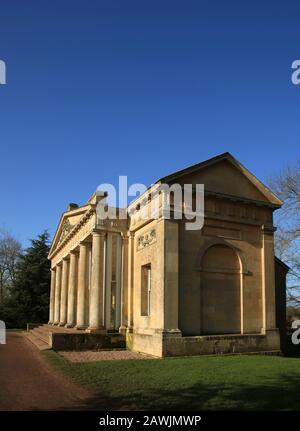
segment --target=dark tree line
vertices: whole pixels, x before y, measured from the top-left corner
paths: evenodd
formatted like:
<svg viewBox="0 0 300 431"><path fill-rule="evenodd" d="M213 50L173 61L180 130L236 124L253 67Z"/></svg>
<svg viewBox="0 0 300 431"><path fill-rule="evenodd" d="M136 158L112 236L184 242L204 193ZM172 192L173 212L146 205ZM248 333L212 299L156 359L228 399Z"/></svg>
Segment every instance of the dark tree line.
<svg viewBox="0 0 300 431"><path fill-rule="evenodd" d="M1 231L0 234L0 305L4 303L5 298L8 293L10 288L15 280L15 274L17 261L21 252L21 244L9 233L5 231Z"/></svg>
<svg viewBox="0 0 300 431"><path fill-rule="evenodd" d="M50 262L47 257L49 252L49 235L46 230L35 239L31 240L31 246L22 253L20 248L14 258L13 272L10 276L10 282L6 286L2 296L2 301L0 304L0 320L4 321L8 328L24 328L28 322L37 323L45 323L48 319L50 284Z"/></svg>

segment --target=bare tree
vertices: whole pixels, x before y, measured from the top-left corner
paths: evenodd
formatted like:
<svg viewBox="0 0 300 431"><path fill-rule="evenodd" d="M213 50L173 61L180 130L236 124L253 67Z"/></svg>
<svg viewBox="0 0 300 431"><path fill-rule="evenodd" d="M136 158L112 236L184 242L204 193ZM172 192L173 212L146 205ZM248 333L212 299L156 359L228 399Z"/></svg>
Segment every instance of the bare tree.
<svg viewBox="0 0 300 431"><path fill-rule="evenodd" d="M15 279L16 264L19 256L21 252L21 245L10 233L3 231L0 234L0 304L2 304L7 290L14 281Z"/></svg>
<svg viewBox="0 0 300 431"><path fill-rule="evenodd" d="M281 173L270 180L271 187L277 195L284 203L281 209L276 213L276 223L278 227L275 236L275 242L276 252L279 258L289 265L290 269L288 277L288 299L291 305L300 306L300 160L294 166L290 166L284 169Z"/></svg>

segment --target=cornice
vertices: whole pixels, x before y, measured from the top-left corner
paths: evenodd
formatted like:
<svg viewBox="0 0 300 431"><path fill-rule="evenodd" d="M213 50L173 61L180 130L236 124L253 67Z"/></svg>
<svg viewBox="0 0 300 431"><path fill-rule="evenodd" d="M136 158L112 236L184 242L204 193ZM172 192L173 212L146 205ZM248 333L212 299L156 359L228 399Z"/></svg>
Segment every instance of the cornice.
<svg viewBox="0 0 300 431"><path fill-rule="evenodd" d="M63 249L63 248L70 240L80 229L90 218L95 212L96 206L93 204L89 204L90 207L84 214L80 219L72 228L68 234L65 237L57 246L49 256L49 259L52 259L59 251Z"/></svg>
<svg viewBox="0 0 300 431"><path fill-rule="evenodd" d="M270 202L263 201L242 197L235 195L233 195L207 190L204 191L205 196L211 196L216 198L217 199L229 200L233 202L240 202L249 205L253 205L261 207L268 207L274 209L274 210L280 208L280 205L274 204Z"/></svg>

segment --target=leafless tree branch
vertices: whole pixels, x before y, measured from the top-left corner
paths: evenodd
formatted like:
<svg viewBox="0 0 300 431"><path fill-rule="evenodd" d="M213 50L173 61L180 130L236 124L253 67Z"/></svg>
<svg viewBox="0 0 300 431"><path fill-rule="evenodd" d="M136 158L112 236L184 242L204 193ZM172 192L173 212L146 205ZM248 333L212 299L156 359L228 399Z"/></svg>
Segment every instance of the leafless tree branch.
<svg viewBox="0 0 300 431"><path fill-rule="evenodd" d="M1 231L0 234L0 305L3 301L6 293L10 285L14 282L15 278L16 265L21 252L21 245L12 235L5 231Z"/></svg>

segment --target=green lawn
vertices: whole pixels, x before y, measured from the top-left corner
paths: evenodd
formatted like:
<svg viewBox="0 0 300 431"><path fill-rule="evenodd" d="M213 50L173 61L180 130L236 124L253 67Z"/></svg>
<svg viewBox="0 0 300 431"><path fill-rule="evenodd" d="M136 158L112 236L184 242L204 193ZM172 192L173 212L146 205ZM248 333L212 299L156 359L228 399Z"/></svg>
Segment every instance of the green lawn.
<svg viewBox="0 0 300 431"><path fill-rule="evenodd" d="M73 377L78 382L91 387L96 390L97 395L90 401L90 408L103 409L173 410L210 409L276 410L300 410L300 358L290 358L271 356L231 356L178 358L145 360L103 361L91 363L71 364L53 351L43 352L51 362Z"/></svg>

